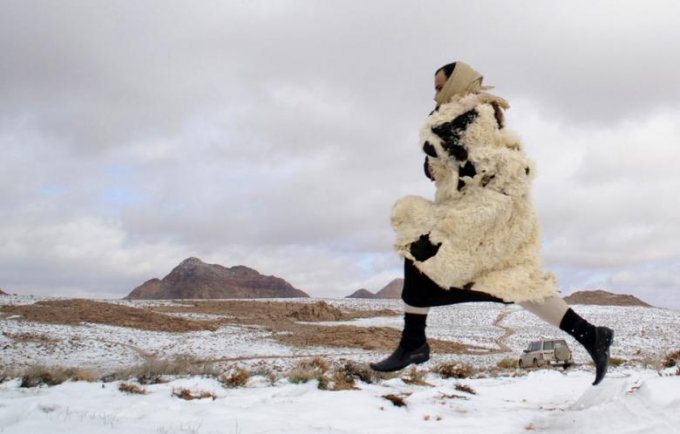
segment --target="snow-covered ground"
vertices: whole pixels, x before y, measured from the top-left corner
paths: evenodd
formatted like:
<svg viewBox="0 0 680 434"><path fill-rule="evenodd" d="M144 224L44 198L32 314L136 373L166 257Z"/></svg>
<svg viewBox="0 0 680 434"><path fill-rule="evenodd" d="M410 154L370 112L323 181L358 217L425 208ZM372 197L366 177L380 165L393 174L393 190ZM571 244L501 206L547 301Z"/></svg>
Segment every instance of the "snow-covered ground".
<svg viewBox="0 0 680 434"><path fill-rule="evenodd" d="M17 380L0 384L0 433L44 433L84 434L121 432L130 433L375 433L518 433L534 431L552 433L652 433L667 434L680 432L680 375L661 376L650 370L625 369L615 371L599 386L591 387L592 373L578 370L564 373L553 370L535 371L524 377L459 380L445 380L430 374L426 379L433 386L414 386L395 379L376 384L359 384L359 390L341 391L318 390L316 381L300 384L281 383L273 386L259 386L254 381L250 387L227 389L215 380L200 378L179 379L169 383L147 386L147 395L128 395L117 390L118 383L98 383L72 382L47 388L20 389ZM196 392L211 391L217 398L187 401L172 396L172 390L182 387ZM407 406L398 407L383 397L389 394L402 396ZM462 382L476 394L456 390L455 385Z"/></svg>
<svg viewBox="0 0 680 434"><path fill-rule="evenodd" d="M319 391L316 381L296 385L281 377L273 386L265 377L252 376L245 387L227 388L215 379L188 377L146 387L147 395L130 395L118 391L119 382L68 382L54 387L20 388L18 379L0 383L0 433L325 433L483 432L488 433L550 432L619 433L680 433L680 377L672 367L661 371L656 363L666 353L680 349L680 312L654 308L587 306L573 306L581 315L595 323L612 327L617 332L611 355L625 361L621 367L613 367L601 385L592 387L593 371L585 351L568 336L517 307L482 303L432 309L428 322L428 335L494 349L508 327L514 331L505 342L513 351L486 355L452 355L434 354L431 361L418 367L427 370L444 361L460 361L478 367L492 367L503 358L516 359L531 339L566 336L579 366L566 370L507 371L499 376L458 380L427 373L427 385L407 384L399 377L372 384L357 382L358 390ZM35 365L95 368L103 373L139 364L148 356L164 358L182 354L239 364L248 369L265 363L281 368L289 367L301 358L320 355L330 360L345 359L363 363L385 357L385 353L355 349L291 348L272 340L270 331L258 327L224 326L215 331L177 333L155 332L96 324L73 326L32 323L8 315L0 316L0 368L18 368ZM324 300L336 306L358 309L401 309L400 301L370 300ZM348 322L355 325L401 327L402 319L398 316L361 319ZM171 396L174 388L213 392L217 398L187 401ZM0 303L32 303L36 299L0 296ZM399 408L383 397L390 394L402 397L407 405ZM471 387L475 394L455 389L461 383ZM31 341L12 338L24 334L40 337Z"/></svg>

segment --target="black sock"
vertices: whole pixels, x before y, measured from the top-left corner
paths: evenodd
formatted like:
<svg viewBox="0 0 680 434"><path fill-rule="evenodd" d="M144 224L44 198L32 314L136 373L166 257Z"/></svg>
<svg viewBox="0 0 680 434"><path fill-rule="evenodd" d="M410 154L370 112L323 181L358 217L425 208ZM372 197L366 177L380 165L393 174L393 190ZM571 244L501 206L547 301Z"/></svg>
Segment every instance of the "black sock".
<svg viewBox="0 0 680 434"><path fill-rule="evenodd" d="M573 337L590 352L594 349L596 334L596 327L594 326L574 312L571 308L569 308L562 319L559 328L569 334Z"/></svg>
<svg viewBox="0 0 680 434"><path fill-rule="evenodd" d="M423 345L426 341L425 331L427 314L422 314L404 313L404 328L402 332L401 340L399 345L408 351L416 349Z"/></svg>

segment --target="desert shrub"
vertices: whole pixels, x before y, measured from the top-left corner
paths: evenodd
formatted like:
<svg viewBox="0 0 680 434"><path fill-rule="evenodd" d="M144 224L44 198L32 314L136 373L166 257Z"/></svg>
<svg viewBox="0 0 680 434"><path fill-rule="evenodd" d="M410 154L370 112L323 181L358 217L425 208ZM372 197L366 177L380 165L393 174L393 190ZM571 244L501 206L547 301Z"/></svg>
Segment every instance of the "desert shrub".
<svg viewBox="0 0 680 434"><path fill-rule="evenodd" d="M432 386L431 384L425 381L427 375L427 371L423 370L419 371L414 365L406 374L401 377L402 381L408 384L422 385L427 386Z"/></svg>
<svg viewBox="0 0 680 434"><path fill-rule="evenodd" d="M66 369L61 367L48 367L41 365L35 365L25 369L21 376L21 382L20 387L29 388L44 385L52 386L60 384L68 380L70 376Z"/></svg>
<svg viewBox="0 0 680 434"><path fill-rule="evenodd" d="M17 374L16 372L11 372L12 378L21 377L22 381L20 387L24 387L28 388L43 385L52 386L60 384L70 380L73 381L83 381L92 382L99 381L100 377L99 373L91 369L62 367L58 366L49 367L42 365L34 365L24 369ZM0 373L0 378L3 376Z"/></svg>
<svg viewBox="0 0 680 434"><path fill-rule="evenodd" d="M389 401L394 405L398 407L403 407L407 406L407 405L405 401L405 396L401 396L393 394L390 394L382 396L383 398Z"/></svg>
<svg viewBox="0 0 680 434"><path fill-rule="evenodd" d="M147 394L147 390L144 388L138 385L130 383L127 383L123 382L118 387L119 391L130 394Z"/></svg>
<svg viewBox="0 0 680 434"><path fill-rule="evenodd" d="M437 366L433 369L434 372L440 375L444 378L468 378L477 372L471 365L460 363L444 363Z"/></svg>
<svg viewBox="0 0 680 434"><path fill-rule="evenodd" d="M141 384L145 385L163 383L168 381L164 377L169 375L178 376L203 376L218 377L218 372L212 361L201 360L191 355L176 355L167 359L148 358L143 364L127 369L116 372L103 378L104 381L110 381L136 379Z"/></svg>
<svg viewBox="0 0 680 434"><path fill-rule="evenodd" d="M455 385L455 389L459 391L460 391L474 395L476 395L476 391L474 391L471 387L467 385L462 383L459 383Z"/></svg>
<svg viewBox="0 0 680 434"><path fill-rule="evenodd" d="M288 374L289 381L296 384L305 383L312 380L319 380L319 388L324 388L328 379L325 375L330 366L329 362L321 358L317 357L312 359L305 359L299 362Z"/></svg>
<svg viewBox="0 0 680 434"><path fill-rule="evenodd" d="M237 365L233 365L228 367L223 373L219 375L218 379L225 387L230 388L240 387L245 386L250 376L247 370Z"/></svg>
<svg viewBox="0 0 680 434"><path fill-rule="evenodd" d="M518 367L518 363L517 359L503 358L502 360L498 361L496 365L498 368L505 369L514 369Z"/></svg>
<svg viewBox="0 0 680 434"><path fill-rule="evenodd" d="M357 389L356 384L353 376L349 375L341 366L333 369L331 373L325 373L319 381L319 389L331 391L350 390Z"/></svg>
<svg viewBox="0 0 680 434"><path fill-rule="evenodd" d="M626 361L625 359L617 357L610 357L609 364L614 367L617 367L623 365Z"/></svg>
<svg viewBox="0 0 680 434"><path fill-rule="evenodd" d="M186 400L190 400L210 398L214 401L217 397L214 392L206 391L192 391L187 388L174 388L172 392L172 396L178 397L178 398Z"/></svg>
<svg viewBox="0 0 680 434"><path fill-rule="evenodd" d="M680 349L671 352L667 354L663 357L661 361L661 365L665 368L670 368L674 366L680 365Z"/></svg>
<svg viewBox="0 0 680 434"><path fill-rule="evenodd" d="M371 384L375 382L385 374L379 373L370 369L367 365L358 363L351 361L345 361L338 369L342 370L346 375L351 377L355 380L359 380L366 383Z"/></svg>

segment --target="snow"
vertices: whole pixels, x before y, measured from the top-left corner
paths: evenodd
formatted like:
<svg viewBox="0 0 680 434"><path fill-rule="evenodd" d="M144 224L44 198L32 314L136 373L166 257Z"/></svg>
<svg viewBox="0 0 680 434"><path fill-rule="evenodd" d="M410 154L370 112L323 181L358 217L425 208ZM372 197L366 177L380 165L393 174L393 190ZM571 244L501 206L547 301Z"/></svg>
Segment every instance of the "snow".
<svg viewBox="0 0 680 434"><path fill-rule="evenodd" d="M459 361L478 367L492 367L503 358L516 359L529 340L554 337L567 338L578 366L568 369L509 370L482 378L446 379L429 372L424 380L431 385L408 384L398 377L370 384L357 381L357 390L335 391L320 390L316 381L293 385L283 375L273 385L269 378L252 374L266 366L279 373L301 358L320 355L331 360L347 359L362 363L385 357L385 353L343 348L291 348L274 341L269 330L251 326L222 326L218 330L181 333L154 332L96 324L73 326L32 323L8 316L0 318L0 368L17 368L33 365L90 367L105 372L140 364L148 356L192 355L204 359L218 359L250 369L252 376L244 387L228 388L214 378L190 377L169 377L169 383L142 386L149 392L145 395L126 394L118 390L119 382L67 382L53 387L21 388L17 379L0 382L0 433L241 433L478 433L516 433L536 431L550 433L680 433L680 379L675 367L661 370L657 361L666 353L680 349L680 311L635 307L573 306L576 311L596 324L610 326L617 332L611 355L625 361L621 367L613 367L600 386L590 386L594 376L587 354L573 339L518 307L481 303L431 309L428 321L428 336L454 340L494 350L507 326L515 331L506 341L513 351L476 355L434 354L431 361L417 367L423 372L444 361ZM400 301L324 300L338 307L401 310ZM401 316L368 318L345 322L360 326L387 326L401 329ZM217 398L186 401L172 395L177 388L213 392ZM33 333L49 339L19 342L10 337L19 333ZM383 397L391 393L403 398L407 406L399 408ZM37 300L7 297L1 303L31 303ZM460 383L469 386L476 394L455 389Z"/></svg>
<svg viewBox="0 0 680 434"><path fill-rule="evenodd" d="M429 375L426 379L433 386L413 386L396 379L377 384L359 383L359 389L348 391L321 391L314 380L304 384L291 384L284 381L272 386L226 389L217 380L193 377L147 387L147 395L129 395L118 391L118 382L108 383L71 382L56 386L22 390L17 379L0 385L0 430L4 433L58 433L83 434L121 432L136 433L410 433L418 432L515 433L533 430L552 433L671 433L680 431L680 375L661 376L654 370L628 370L614 372L598 387L589 386L593 376L587 371L560 372L553 370L536 371L522 377L455 380ZM172 391L181 387L196 391L212 391L218 398L187 401L172 396ZM398 407L382 397L388 394L405 396L406 407ZM475 395L455 390L455 385L462 382L472 388ZM448 398L454 394L465 398Z"/></svg>

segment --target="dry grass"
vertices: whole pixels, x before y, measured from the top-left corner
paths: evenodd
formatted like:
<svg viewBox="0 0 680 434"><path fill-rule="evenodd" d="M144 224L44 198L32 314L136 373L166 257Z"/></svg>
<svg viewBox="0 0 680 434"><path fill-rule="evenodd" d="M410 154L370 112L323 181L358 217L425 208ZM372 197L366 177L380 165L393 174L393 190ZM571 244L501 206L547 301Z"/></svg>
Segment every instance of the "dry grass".
<svg viewBox="0 0 680 434"><path fill-rule="evenodd" d="M355 380L359 380L365 383L370 384L374 383L384 378L392 378L397 374L390 374L380 373L371 369L366 364L362 364L352 361L344 361L338 369L345 373L345 375L352 377Z"/></svg>
<svg viewBox="0 0 680 434"><path fill-rule="evenodd" d="M322 390L332 391L347 390L352 390L357 388L356 383L356 378L370 378L368 373L361 370L352 362L341 363L333 365L328 360L317 357L312 359L307 359L300 362L288 372L287 376L289 381L296 384L303 383L314 380L318 381L318 388Z"/></svg>
<svg viewBox="0 0 680 434"><path fill-rule="evenodd" d="M245 369L237 365L233 365L228 367L225 371L218 376L218 379L225 387L229 388L244 387L248 381L250 376L249 372Z"/></svg>
<svg viewBox="0 0 680 434"><path fill-rule="evenodd" d="M516 369L518 366L518 360L516 359L505 358L497 362L496 366L499 368L504 369Z"/></svg>
<svg viewBox="0 0 680 434"><path fill-rule="evenodd" d="M413 365L410 370L406 374L401 377L402 381L407 384L418 385L433 387L433 385L424 380L429 372L426 370L419 370Z"/></svg>
<svg viewBox="0 0 680 434"><path fill-rule="evenodd" d="M444 378L469 378L473 375L477 373L477 370L470 365L461 363L444 363L436 366L433 370L433 372L437 373Z"/></svg>
<svg viewBox="0 0 680 434"><path fill-rule="evenodd" d="M208 391L193 391L187 388L174 388L171 395L181 399L188 400L204 399L209 398L213 400L218 399L215 393Z"/></svg>
<svg viewBox="0 0 680 434"><path fill-rule="evenodd" d="M148 393L146 389L145 388L135 384L131 383L124 383L126 382L119 384L118 390L125 393L132 394L137 394L144 395Z"/></svg>
<svg viewBox="0 0 680 434"><path fill-rule="evenodd" d="M388 395L384 395L381 397L391 402L394 406L401 407L406 407L407 405L405 399L408 396L392 394L386 394Z"/></svg>
<svg viewBox="0 0 680 434"><path fill-rule="evenodd" d="M468 393L474 395L476 395L476 391L469 386L463 383L459 383L455 385L455 389L462 392Z"/></svg>
<svg viewBox="0 0 680 434"><path fill-rule="evenodd" d="M305 383L312 380L316 380L319 381L319 388L325 388L328 378L325 376L330 366L329 362L324 359L317 357L312 359L305 359L299 362L289 371L288 376L289 381L295 384Z"/></svg>
<svg viewBox="0 0 680 434"><path fill-rule="evenodd" d="M446 399L456 399L469 400L470 398L466 396L462 395L454 394L448 394L440 392L441 398Z"/></svg>
<svg viewBox="0 0 680 434"><path fill-rule="evenodd" d="M151 358L147 359L145 363L126 369L116 372L103 378L104 381L128 380L134 378L141 384L155 384L167 382L165 376L195 376L218 377L219 373L215 367L213 362L199 359L190 355L177 355L167 359L161 359Z"/></svg>
<svg viewBox="0 0 680 434"><path fill-rule="evenodd" d="M661 365L665 368L670 368L674 366L680 366L680 349L677 350L673 351L672 351L667 354L663 357L661 361Z"/></svg>
<svg viewBox="0 0 680 434"><path fill-rule="evenodd" d="M56 367L49 367L42 365L34 365L25 369L18 374L21 379L20 387L29 388L43 385L52 386L60 384L70 380L75 381L85 381L92 382L100 380L97 372L89 369Z"/></svg>
<svg viewBox="0 0 680 434"><path fill-rule="evenodd" d="M611 358L610 356L609 362L610 366L614 367L618 367L626 363L626 359L621 358L612 356Z"/></svg>

